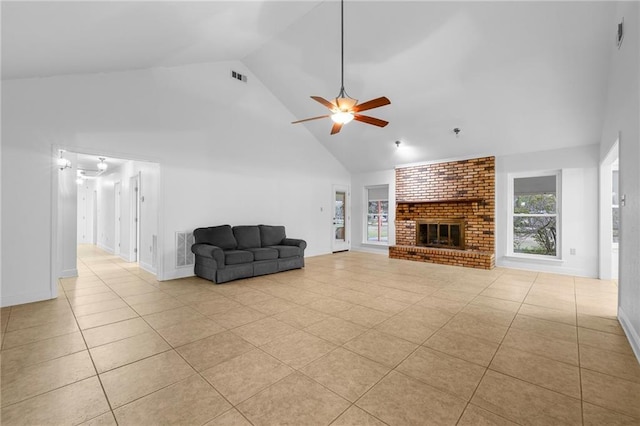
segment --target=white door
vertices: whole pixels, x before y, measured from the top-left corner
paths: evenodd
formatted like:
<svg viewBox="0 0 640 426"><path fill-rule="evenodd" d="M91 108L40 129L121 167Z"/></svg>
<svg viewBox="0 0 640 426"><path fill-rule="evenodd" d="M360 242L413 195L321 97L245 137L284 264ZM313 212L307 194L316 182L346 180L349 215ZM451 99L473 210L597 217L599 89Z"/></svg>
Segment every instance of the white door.
<svg viewBox="0 0 640 426"><path fill-rule="evenodd" d="M77 205L78 209L77 216L77 236L78 244L84 244L89 243L88 224L88 209L87 209L89 200L87 200L89 192L82 185L78 187L77 200Z"/></svg>
<svg viewBox="0 0 640 426"><path fill-rule="evenodd" d="M140 181L139 174L130 178L131 208L131 223L130 244L131 250L130 257L130 261L134 262L138 262L139 258L139 240L140 218Z"/></svg>
<svg viewBox="0 0 640 426"><path fill-rule="evenodd" d="M333 252L345 251L350 249L350 195L348 187L340 186L334 186L333 193L333 204L332 249Z"/></svg>
<svg viewBox="0 0 640 426"><path fill-rule="evenodd" d="M115 214L114 213L115 220L115 232L114 251L117 256L121 253L120 246L121 248L121 186L121 182L119 181L114 184L114 198Z"/></svg>

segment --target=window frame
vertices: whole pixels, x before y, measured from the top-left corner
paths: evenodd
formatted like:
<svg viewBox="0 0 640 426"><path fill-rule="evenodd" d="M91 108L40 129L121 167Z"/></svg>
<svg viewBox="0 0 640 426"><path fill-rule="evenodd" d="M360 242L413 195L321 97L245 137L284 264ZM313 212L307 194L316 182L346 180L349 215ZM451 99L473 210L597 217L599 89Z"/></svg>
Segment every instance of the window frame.
<svg viewBox="0 0 640 426"><path fill-rule="evenodd" d="M562 184L562 170L543 170L541 171L510 173L508 175L507 218L507 256L522 259L528 259L540 261L562 261ZM538 254L522 253L518 253L514 251L514 218L519 217L546 217L555 216L552 214L524 214L518 215L514 213L514 199L515 179L526 178L544 177L547 176L555 176L556 188L556 210L555 214L556 220L556 256Z"/></svg>
<svg viewBox="0 0 640 426"><path fill-rule="evenodd" d="M368 245L383 246L389 246L389 236L390 228L389 224L390 210L389 196L390 184L380 184L378 185L372 185L364 186L364 200L363 204L364 208L363 221L363 233L362 244ZM387 210L386 214L387 218L386 224L387 232L387 241L372 241L368 239L369 203L369 190L374 189L380 189L384 187L387 191Z"/></svg>

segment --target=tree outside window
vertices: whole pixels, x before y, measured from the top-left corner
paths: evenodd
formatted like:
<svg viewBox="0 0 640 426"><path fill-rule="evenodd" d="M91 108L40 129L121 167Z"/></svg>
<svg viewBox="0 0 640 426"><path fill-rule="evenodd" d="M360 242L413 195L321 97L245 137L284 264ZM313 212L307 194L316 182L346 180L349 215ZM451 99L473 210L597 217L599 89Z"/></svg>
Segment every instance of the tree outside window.
<svg viewBox="0 0 640 426"><path fill-rule="evenodd" d="M557 174L549 176L537 176L518 178L513 178L513 208L512 212L513 226L513 253L522 254L558 257L558 207Z"/></svg>
<svg viewBox="0 0 640 426"><path fill-rule="evenodd" d="M389 210L388 193L388 186L384 186L367 188L367 210L366 241L371 242L388 243L388 214Z"/></svg>

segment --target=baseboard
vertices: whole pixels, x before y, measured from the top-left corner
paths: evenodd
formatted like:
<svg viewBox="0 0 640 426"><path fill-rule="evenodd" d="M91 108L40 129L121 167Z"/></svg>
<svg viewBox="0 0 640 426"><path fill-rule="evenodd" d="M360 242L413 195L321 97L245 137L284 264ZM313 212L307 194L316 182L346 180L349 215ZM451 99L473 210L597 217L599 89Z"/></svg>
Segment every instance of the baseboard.
<svg viewBox="0 0 640 426"><path fill-rule="evenodd" d="M158 278L159 281L164 281L183 278L191 277L195 276L193 267L186 268L176 269L165 274L165 275L162 279Z"/></svg>
<svg viewBox="0 0 640 426"><path fill-rule="evenodd" d="M22 294L11 296L6 296L0 297L0 307L5 307L19 305L47 300L56 299L50 292L45 293L31 294Z"/></svg>
<svg viewBox="0 0 640 426"><path fill-rule="evenodd" d="M77 277L78 275L78 270L75 268L71 269L69 269L61 271L59 274L59 278L66 278Z"/></svg>
<svg viewBox="0 0 640 426"><path fill-rule="evenodd" d="M558 263L562 264L562 261L551 261L552 263L543 259L542 260L534 259L515 259L504 256L500 258L496 257L496 266L512 269L556 274L591 278L597 278L598 275L596 270L589 270L581 268L562 266L558 266L553 263Z"/></svg>
<svg viewBox="0 0 640 426"><path fill-rule="evenodd" d="M97 244L98 248L99 248L105 251L110 254L114 254L114 249L105 245L101 243L99 243Z"/></svg>
<svg viewBox="0 0 640 426"><path fill-rule="evenodd" d="M354 246L352 247L352 251L369 253L374 254L379 254L388 256L389 252L389 250L388 246L367 246L364 245L360 246Z"/></svg>
<svg viewBox="0 0 640 426"><path fill-rule="evenodd" d="M141 268L146 271L155 275L157 274L156 268L154 268L151 264L144 262L140 261L139 264L140 268Z"/></svg>
<svg viewBox="0 0 640 426"><path fill-rule="evenodd" d="M618 318L621 325L628 339L634 353L640 363L640 334L634 329L632 324L628 317L621 307L618 307Z"/></svg>

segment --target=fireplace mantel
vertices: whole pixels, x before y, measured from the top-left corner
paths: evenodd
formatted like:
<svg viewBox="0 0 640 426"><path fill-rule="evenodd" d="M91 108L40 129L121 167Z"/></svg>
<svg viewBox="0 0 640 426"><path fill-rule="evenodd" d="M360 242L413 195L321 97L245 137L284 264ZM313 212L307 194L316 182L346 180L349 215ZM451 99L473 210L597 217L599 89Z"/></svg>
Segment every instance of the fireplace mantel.
<svg viewBox="0 0 640 426"><path fill-rule="evenodd" d="M396 204L417 204L438 203L477 203L485 201L483 198L449 198L447 199L440 199L418 200L396 200Z"/></svg>

